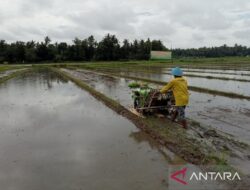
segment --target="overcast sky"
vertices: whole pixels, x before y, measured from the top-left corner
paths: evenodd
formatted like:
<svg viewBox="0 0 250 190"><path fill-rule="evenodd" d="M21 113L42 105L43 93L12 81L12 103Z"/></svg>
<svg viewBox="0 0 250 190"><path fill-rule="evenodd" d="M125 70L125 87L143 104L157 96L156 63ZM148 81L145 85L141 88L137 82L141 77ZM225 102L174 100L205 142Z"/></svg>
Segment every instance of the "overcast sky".
<svg viewBox="0 0 250 190"><path fill-rule="evenodd" d="M8 41L13 41L20 40L24 41L31 40L41 40L47 35L54 41L63 41L70 42L74 37L85 38L92 34L99 40L107 33L116 34L120 40L127 38L131 40L136 39L145 39L148 37L162 40L166 46L176 48L182 48L208 46L216 46L224 44L232 45L236 43L250 46L250 0L122 0L24 0L0 0L0 39L4 39Z"/></svg>

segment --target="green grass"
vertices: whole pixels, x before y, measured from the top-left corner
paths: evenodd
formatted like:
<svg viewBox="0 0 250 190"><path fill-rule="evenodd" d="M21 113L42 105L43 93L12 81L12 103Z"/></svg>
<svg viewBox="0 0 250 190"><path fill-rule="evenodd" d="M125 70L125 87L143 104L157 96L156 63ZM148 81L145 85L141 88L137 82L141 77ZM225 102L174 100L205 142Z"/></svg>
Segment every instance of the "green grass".
<svg viewBox="0 0 250 190"><path fill-rule="evenodd" d="M105 67L109 68L124 67L124 68L129 67L153 67L157 68L162 67L172 67L176 66L187 67L201 68L208 67L229 67L236 68L236 69L240 67L250 67L250 57L225 57L221 58L178 58L173 60L173 62L168 60L164 61L151 60L149 61L137 61L133 60L129 61L104 61L82 62L75 62L53 63L38 63L33 65L36 66L56 66L54 65L63 66L67 65L76 66L87 65L90 67ZM18 64L20 65L13 65L13 67L20 66L22 66L22 64ZM0 65L0 70L1 68L2 67L6 67L5 65ZM7 67L11 67L10 65L7 65Z"/></svg>
<svg viewBox="0 0 250 190"><path fill-rule="evenodd" d="M90 65L97 66L103 65L110 66L136 66L134 65L138 66L155 65L159 66L170 65L170 66L174 64L175 65L221 65L239 65L241 64L250 66L250 57L226 57L222 58L188 58L174 59L173 64L172 61L140 61L114 62L94 62Z"/></svg>
<svg viewBox="0 0 250 190"><path fill-rule="evenodd" d="M218 69L222 70L226 69L239 70L239 69L244 70L250 70L250 57L227 57L223 58L190 58L174 59L174 62L168 61L111 61L103 62L105 61L100 62L76 63L73 62L58 64L55 65L61 66L62 65L82 67L86 68L86 67L90 68L107 69L130 69L137 70L139 69L150 70L152 71L156 69L167 68L171 69L170 68L178 66L184 68L208 69L212 69L216 70ZM54 65L56 64L51 64Z"/></svg>
<svg viewBox="0 0 250 190"><path fill-rule="evenodd" d="M13 70L18 69L25 68L25 66L19 65L0 65L0 72L3 72L9 70Z"/></svg>
<svg viewBox="0 0 250 190"><path fill-rule="evenodd" d="M0 84L7 81L8 80L13 78L17 76L25 73L29 71L29 69L24 69L26 70L15 71L14 73L10 74L7 76L0 78Z"/></svg>

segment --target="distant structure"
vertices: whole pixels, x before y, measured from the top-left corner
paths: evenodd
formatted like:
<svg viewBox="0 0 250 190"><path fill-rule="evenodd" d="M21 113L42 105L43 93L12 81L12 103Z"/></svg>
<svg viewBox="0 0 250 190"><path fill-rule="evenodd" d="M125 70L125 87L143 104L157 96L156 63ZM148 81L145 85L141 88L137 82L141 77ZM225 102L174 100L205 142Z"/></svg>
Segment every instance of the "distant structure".
<svg viewBox="0 0 250 190"><path fill-rule="evenodd" d="M172 58L172 52L170 51L151 51L150 55L150 59L153 60L171 60Z"/></svg>

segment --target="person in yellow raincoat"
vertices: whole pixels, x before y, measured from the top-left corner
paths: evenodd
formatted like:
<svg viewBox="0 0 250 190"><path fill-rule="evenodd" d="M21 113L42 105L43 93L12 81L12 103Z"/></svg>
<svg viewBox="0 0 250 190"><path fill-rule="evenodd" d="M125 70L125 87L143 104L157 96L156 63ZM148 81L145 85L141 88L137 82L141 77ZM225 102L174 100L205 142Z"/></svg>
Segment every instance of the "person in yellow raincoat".
<svg viewBox="0 0 250 190"><path fill-rule="evenodd" d="M185 116L185 109L189 102L189 96L187 80L183 77L183 71L178 67L172 69L171 74L175 77L171 81L160 90L161 93L165 93L170 90L172 89L175 100L176 111L173 114L171 119L173 120L174 122L177 116L184 128L187 128L187 124Z"/></svg>

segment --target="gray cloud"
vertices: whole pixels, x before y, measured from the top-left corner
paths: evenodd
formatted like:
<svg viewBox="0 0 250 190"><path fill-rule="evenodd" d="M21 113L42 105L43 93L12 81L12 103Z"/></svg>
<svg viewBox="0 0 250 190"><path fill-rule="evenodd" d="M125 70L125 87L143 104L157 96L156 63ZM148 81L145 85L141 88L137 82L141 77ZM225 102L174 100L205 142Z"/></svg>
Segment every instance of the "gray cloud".
<svg viewBox="0 0 250 190"><path fill-rule="evenodd" d="M120 39L127 38L131 40L135 38L144 39L148 37L160 39L164 41L167 45L171 44L175 47L187 47L212 46L225 44L232 45L235 43L239 43L250 46L249 30L250 16L250 4L249 0L219 0L212 0L208 1L194 0L187 1L183 0L153 0L129 0L125 1L117 0L76 0L72 1L60 0L15 0L9 1L5 0L1 0L0 13L0 38L5 39L9 41L22 40L26 41L31 39L36 40L42 40L44 36L49 35L53 41L70 41L75 37L84 38L92 34L99 40L108 32L117 35Z"/></svg>
<svg viewBox="0 0 250 190"><path fill-rule="evenodd" d="M234 35L238 38L246 40L249 40L250 38L250 27L249 29L243 30L241 30L234 32Z"/></svg>
<svg viewBox="0 0 250 190"><path fill-rule="evenodd" d="M205 36L199 33L193 33L192 36L194 40L194 41L203 42L205 38Z"/></svg>
<svg viewBox="0 0 250 190"><path fill-rule="evenodd" d="M32 12L33 13L38 11L49 10L47 9L53 10L54 1L52 0L24 0L26 1L22 1L20 5L20 11L25 14L26 13Z"/></svg>

